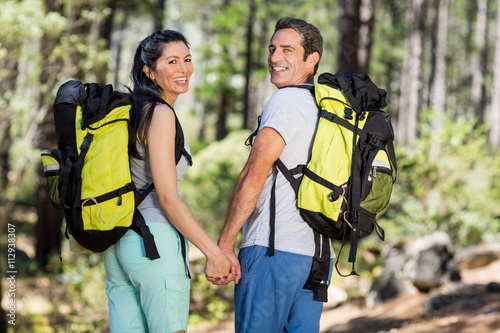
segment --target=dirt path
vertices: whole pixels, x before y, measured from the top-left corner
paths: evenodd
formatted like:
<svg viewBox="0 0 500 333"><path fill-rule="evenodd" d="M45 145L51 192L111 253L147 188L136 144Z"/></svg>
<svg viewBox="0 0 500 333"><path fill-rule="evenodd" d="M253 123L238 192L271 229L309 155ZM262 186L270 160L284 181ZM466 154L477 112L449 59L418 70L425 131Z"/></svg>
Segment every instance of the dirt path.
<svg viewBox="0 0 500 333"><path fill-rule="evenodd" d="M365 307L348 302L344 305L333 309L325 309L321 323L321 331L327 333L338 333L357 332L368 333L372 332L411 333L421 332L458 333L500 333L500 293L498 289L494 292L488 291L486 286L491 283L500 283L500 259L487 266L471 270L462 270L462 282L458 284L449 284L430 294L424 294L416 292L403 295L370 310ZM429 310L428 298L439 295L444 296L436 299L434 310Z"/></svg>

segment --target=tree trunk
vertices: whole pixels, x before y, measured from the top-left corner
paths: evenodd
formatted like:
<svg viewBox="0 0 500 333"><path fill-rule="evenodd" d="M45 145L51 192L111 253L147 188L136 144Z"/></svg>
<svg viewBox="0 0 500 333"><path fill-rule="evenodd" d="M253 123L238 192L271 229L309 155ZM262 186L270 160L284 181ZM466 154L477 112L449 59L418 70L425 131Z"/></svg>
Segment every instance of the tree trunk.
<svg viewBox="0 0 500 333"><path fill-rule="evenodd" d="M0 194L5 195L9 184L8 175L11 167L10 164L10 149L12 145L11 129L12 123L12 110L10 106L10 97L16 86L18 59L17 54L18 50L14 50L7 48L7 55L1 65L1 67L7 74L3 80L0 80L0 91L5 94L6 102L6 107L2 109L2 115L0 118Z"/></svg>
<svg viewBox="0 0 500 333"><path fill-rule="evenodd" d="M10 134L11 124L11 109L8 103L6 107L3 111L2 119L0 122L0 174L0 193L2 193L0 199L7 200L6 194L9 182L8 180L8 176L10 169L10 148L12 145L12 138ZM6 198L2 198L3 195ZM12 91L10 90L4 90L7 91Z"/></svg>
<svg viewBox="0 0 500 333"><path fill-rule="evenodd" d="M434 75L434 81L431 92L431 107L440 115L444 112L446 101L446 55L448 31L448 0L438 0L439 7L438 12L437 39L436 48L434 51L436 58L436 63ZM441 124L437 123L435 124L439 126Z"/></svg>
<svg viewBox="0 0 500 333"><path fill-rule="evenodd" d="M245 77L243 109L243 118L242 129L250 129L249 124L252 123L254 105L252 97L251 99L252 91L252 85L251 83L252 79L251 75L254 67L253 54L254 54L252 44L253 46L254 32L254 25L256 10L255 0L249 0L249 13L247 22L246 41L246 57L245 74L244 72Z"/></svg>
<svg viewBox="0 0 500 333"><path fill-rule="evenodd" d="M373 32L373 28L375 20L374 5L375 0L361 0L360 14L360 23L361 21L359 32L358 51L358 55L357 59L359 71L367 73L371 72L370 71L370 64L372 41Z"/></svg>
<svg viewBox="0 0 500 333"><path fill-rule="evenodd" d="M435 51L438 47L438 26L439 0L430 1L434 2L429 6L424 6L426 13L426 17L429 23L428 32L426 35L428 36L430 43L429 62L430 70L426 81L427 85L422 88L421 97L422 95L422 103L431 108L432 100L432 90L434 86L435 79L436 73L436 53Z"/></svg>
<svg viewBox="0 0 500 333"><path fill-rule="evenodd" d="M417 135L417 128L418 116L421 105L421 97L422 77L421 77L423 46L424 22L424 5L423 0L412 0L410 11L410 28L407 43L409 49L405 59L404 68L402 74L402 80L401 93L398 122L398 138L404 144L411 147Z"/></svg>
<svg viewBox="0 0 500 333"><path fill-rule="evenodd" d="M37 195L37 206L36 204L38 220L35 228L36 242L36 261L38 266L42 271L55 273L53 269L49 269L49 263L51 258L60 255L61 237L61 227L58 222L58 210L52 205L47 192L46 180L42 172L39 172L39 176L40 180Z"/></svg>
<svg viewBox="0 0 500 333"><path fill-rule="evenodd" d="M434 48L435 60L434 81L431 89L431 93L430 97L431 105L435 115L432 119L431 127L432 127L434 133L438 133L442 125L442 120L444 116L447 92L446 85L446 59L447 41L448 19L448 0L438 0L437 41L435 49ZM436 148L435 154L439 154L439 145L437 144L432 148ZM438 140L434 141L438 144Z"/></svg>
<svg viewBox="0 0 500 333"><path fill-rule="evenodd" d="M492 149L497 149L500 145L500 76L500 0L497 0L497 11L496 26L495 47L495 51L493 71L492 96L491 100L490 115L489 119L490 123L489 144Z"/></svg>
<svg viewBox="0 0 500 333"><path fill-rule="evenodd" d="M223 139L227 134L227 117L230 113L230 109L231 93L227 89L223 89L221 93L221 102L219 108L218 120L216 127L216 140L219 141Z"/></svg>
<svg viewBox="0 0 500 333"><path fill-rule="evenodd" d="M108 6L110 11L109 15L106 16L100 24L99 29L99 37L105 41L106 45L106 49L110 49L111 43L111 38L113 30L113 25L116 11L117 11L118 0L110 0Z"/></svg>
<svg viewBox="0 0 500 333"><path fill-rule="evenodd" d="M163 30L163 26L164 16L166 6L165 1L167 0L156 0L155 3L155 8L153 8L153 21L154 31L156 31Z"/></svg>
<svg viewBox="0 0 500 333"><path fill-rule="evenodd" d="M358 71L358 64L359 30L361 25L360 14L359 9L360 11L361 0L339 0L339 27L340 41L338 57L338 63L339 71Z"/></svg>
<svg viewBox="0 0 500 333"><path fill-rule="evenodd" d="M339 71L359 71L368 73L372 41L372 35L374 20L374 0L341 0L339 4L339 21L340 43L338 58Z"/></svg>
<svg viewBox="0 0 500 333"><path fill-rule="evenodd" d="M115 48L116 53L112 61L114 61L114 69L112 72L113 81L112 83L115 88L119 88L120 78L120 72L122 57L122 53L124 41L124 36L126 36L125 30L128 22L128 16L127 14L122 17L120 21L118 30L119 38L116 38L114 45L111 45L112 48Z"/></svg>
<svg viewBox="0 0 500 333"><path fill-rule="evenodd" d="M470 117L476 116L481 124L484 120L486 103L485 102L485 89L484 78L487 68L487 56L486 37L488 33L488 0L478 0L477 7L478 5L477 11L475 41L475 53L472 57L471 62L472 79L471 104L469 108L468 115Z"/></svg>
<svg viewBox="0 0 500 333"><path fill-rule="evenodd" d="M51 61L51 54L58 42L58 37L42 36L41 51L43 63L39 81L47 83L41 86L39 108L41 110L46 110L46 114L41 122L35 139L35 143L38 148L48 150L54 148L57 144L55 135L53 115L52 112L47 112L51 110L53 101L46 98L54 95L47 89L52 89L58 82L59 75L64 75L65 67L61 60ZM40 167L37 172L38 182L37 180L38 188L36 202L37 214L38 220L35 228L36 246L36 260L40 268L45 271L51 255L55 254L59 251L60 245L60 227L57 223L58 216L57 211L53 206L47 193L46 180ZM62 5L56 5L52 0L46 0L46 13L57 12L62 16L64 11Z"/></svg>

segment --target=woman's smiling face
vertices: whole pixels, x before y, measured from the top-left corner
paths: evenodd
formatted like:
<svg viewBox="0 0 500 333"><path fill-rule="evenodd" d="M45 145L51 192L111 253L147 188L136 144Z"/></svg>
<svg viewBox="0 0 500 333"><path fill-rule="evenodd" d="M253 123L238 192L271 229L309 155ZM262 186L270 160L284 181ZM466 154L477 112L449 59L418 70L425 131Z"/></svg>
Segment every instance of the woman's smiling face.
<svg viewBox="0 0 500 333"><path fill-rule="evenodd" d="M194 69L192 62L192 57L189 48L185 43L180 41L176 42L172 42L165 45L161 56L157 61L155 70L150 71L149 76L162 90L162 94L165 100L170 103L175 100L181 94L186 93L189 89L189 82ZM144 72L148 74L146 67Z"/></svg>

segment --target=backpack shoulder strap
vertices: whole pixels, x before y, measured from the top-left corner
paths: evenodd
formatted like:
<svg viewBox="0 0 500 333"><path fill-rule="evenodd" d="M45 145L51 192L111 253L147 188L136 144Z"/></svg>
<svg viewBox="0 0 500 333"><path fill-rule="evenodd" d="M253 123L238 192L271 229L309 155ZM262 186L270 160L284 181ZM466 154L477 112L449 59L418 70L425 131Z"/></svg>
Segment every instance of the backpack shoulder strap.
<svg viewBox="0 0 500 333"><path fill-rule="evenodd" d="M192 157L186 149L185 146L185 142L183 130L179 120L174 109L172 107L172 109L174 113L176 125L176 136L175 140L176 144L176 162L177 164L180 160L183 155L187 160L190 166L194 165L193 164Z"/></svg>
<svg viewBox="0 0 500 333"><path fill-rule="evenodd" d="M176 165L180 160L183 155L187 160L190 166L193 164L192 157L189 153L185 148L185 144L184 133L180 122L177 116L175 109L167 102L162 99L158 99L158 100L151 103L151 111L153 110L157 103L165 104L171 109L174 114L175 120L176 133L175 140L175 155Z"/></svg>
<svg viewBox="0 0 500 333"><path fill-rule="evenodd" d="M295 194L299 193L298 192L298 188L300 184L300 177L295 179L295 175L302 173L304 173L305 167L305 165L299 165L294 168L290 169L287 168L283 162L279 159L274 162L277 169L283 174L290 184L294 190Z"/></svg>

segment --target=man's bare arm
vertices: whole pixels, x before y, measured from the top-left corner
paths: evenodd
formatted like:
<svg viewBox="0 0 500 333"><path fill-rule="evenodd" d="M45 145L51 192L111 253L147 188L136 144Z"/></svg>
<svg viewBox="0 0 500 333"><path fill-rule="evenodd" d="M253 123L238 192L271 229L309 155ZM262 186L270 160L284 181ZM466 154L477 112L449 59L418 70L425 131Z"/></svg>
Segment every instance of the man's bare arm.
<svg viewBox="0 0 500 333"><path fill-rule="evenodd" d="M252 213L255 207L271 168L273 164L279 157L285 146L285 142L279 133L274 128L264 127L257 135L248 159L239 177L233 193L227 215L225 225L218 242L221 249L228 255L234 254L234 249L236 238L244 223ZM239 278L235 279L236 284ZM242 272L238 272L240 277Z"/></svg>

